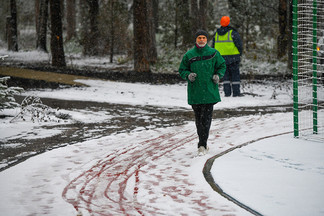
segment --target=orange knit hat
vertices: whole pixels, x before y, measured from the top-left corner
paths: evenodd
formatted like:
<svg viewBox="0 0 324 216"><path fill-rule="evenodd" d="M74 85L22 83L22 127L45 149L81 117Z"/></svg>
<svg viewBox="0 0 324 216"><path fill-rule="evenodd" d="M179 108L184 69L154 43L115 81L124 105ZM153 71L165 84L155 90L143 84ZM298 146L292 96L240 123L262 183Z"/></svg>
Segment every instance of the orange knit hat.
<svg viewBox="0 0 324 216"><path fill-rule="evenodd" d="M230 18L228 16L224 16L222 17L220 22L221 26L225 27L229 25L230 21Z"/></svg>

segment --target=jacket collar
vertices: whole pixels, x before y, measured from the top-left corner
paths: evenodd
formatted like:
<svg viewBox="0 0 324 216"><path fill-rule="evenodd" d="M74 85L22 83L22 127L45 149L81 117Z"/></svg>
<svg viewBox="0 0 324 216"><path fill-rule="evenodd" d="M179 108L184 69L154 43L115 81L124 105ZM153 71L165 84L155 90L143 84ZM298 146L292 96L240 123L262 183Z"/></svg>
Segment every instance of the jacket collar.
<svg viewBox="0 0 324 216"><path fill-rule="evenodd" d="M202 52L207 49L208 49L209 45L208 47L208 43L203 47L199 47L195 42L195 47L193 48L199 52Z"/></svg>
<svg viewBox="0 0 324 216"><path fill-rule="evenodd" d="M230 26L225 26L227 27L222 27L218 29L217 28L217 32L219 35L223 35L227 33L231 28Z"/></svg>

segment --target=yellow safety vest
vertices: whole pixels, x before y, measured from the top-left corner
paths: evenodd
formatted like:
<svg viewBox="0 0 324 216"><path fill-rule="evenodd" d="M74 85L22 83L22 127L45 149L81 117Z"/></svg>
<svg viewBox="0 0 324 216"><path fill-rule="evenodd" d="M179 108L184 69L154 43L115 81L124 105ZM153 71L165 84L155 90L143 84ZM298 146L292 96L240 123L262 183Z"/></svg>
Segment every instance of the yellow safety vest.
<svg viewBox="0 0 324 216"><path fill-rule="evenodd" d="M219 35L216 31L215 38L215 43L214 48L219 51L222 56L227 55L239 55L240 53L236 46L235 45L232 38L232 31L234 30L230 30L230 31L223 35Z"/></svg>

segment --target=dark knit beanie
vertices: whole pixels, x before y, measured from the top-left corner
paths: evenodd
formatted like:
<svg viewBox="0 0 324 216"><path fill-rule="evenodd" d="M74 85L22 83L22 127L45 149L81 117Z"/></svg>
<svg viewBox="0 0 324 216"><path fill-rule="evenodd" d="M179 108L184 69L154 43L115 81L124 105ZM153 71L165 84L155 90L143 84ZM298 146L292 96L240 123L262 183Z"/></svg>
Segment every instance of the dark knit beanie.
<svg viewBox="0 0 324 216"><path fill-rule="evenodd" d="M203 35L207 37L208 40L208 33L206 31L202 30L198 30L195 34L195 38L196 40L199 35Z"/></svg>

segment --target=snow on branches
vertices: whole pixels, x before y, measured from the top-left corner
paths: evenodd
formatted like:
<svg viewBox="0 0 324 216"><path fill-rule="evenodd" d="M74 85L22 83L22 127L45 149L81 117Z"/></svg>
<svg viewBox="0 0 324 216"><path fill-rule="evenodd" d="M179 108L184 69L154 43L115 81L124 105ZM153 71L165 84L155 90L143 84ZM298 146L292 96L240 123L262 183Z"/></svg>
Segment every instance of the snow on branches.
<svg viewBox="0 0 324 216"><path fill-rule="evenodd" d="M33 122L59 122L62 120L70 118L70 117L71 116L60 113L58 113L58 109L54 109L44 104L43 103L39 97L32 96L29 96L25 97L20 106L21 110L20 111L10 122L14 122L14 121L19 119L24 121L29 120Z"/></svg>
<svg viewBox="0 0 324 216"><path fill-rule="evenodd" d="M11 78L8 76L5 77L0 77L0 111L4 109L8 109L13 108L19 106L19 105L15 100L14 96L15 94L19 94L24 91L24 89L20 87L8 87L7 84L7 80Z"/></svg>

